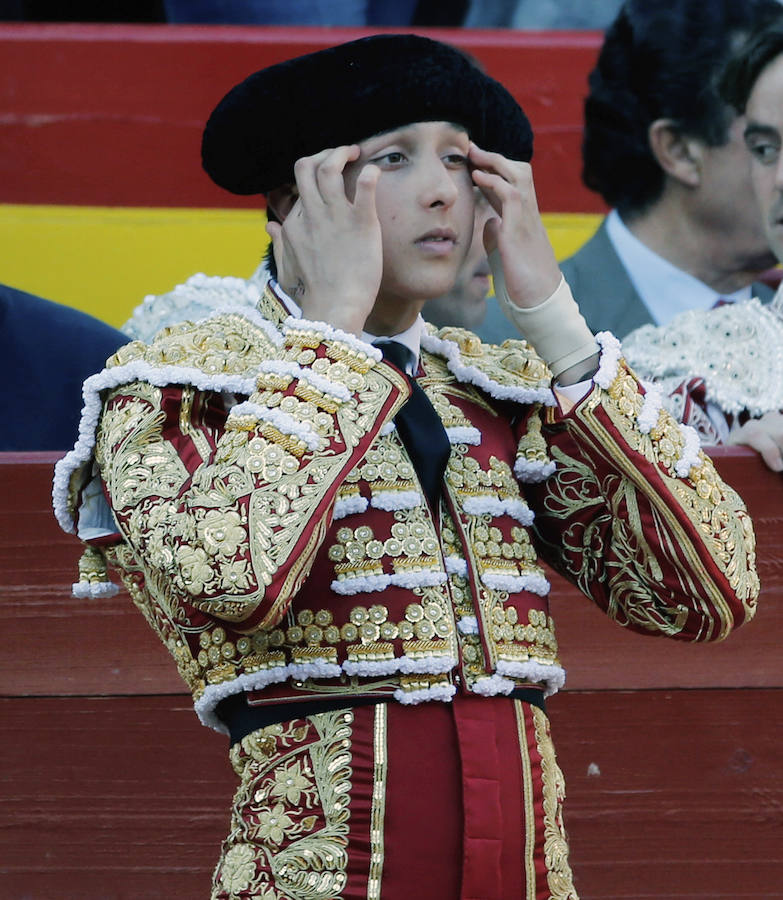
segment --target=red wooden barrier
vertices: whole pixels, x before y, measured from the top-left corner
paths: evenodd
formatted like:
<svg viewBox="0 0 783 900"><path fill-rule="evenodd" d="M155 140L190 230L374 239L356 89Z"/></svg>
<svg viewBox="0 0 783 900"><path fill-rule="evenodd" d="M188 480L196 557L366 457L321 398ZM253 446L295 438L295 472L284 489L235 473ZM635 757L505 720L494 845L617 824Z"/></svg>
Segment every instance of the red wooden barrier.
<svg viewBox="0 0 783 900"><path fill-rule="evenodd" d="M208 895L209 876L226 826L233 781L224 740L200 727L167 655L124 593L107 601L76 601L68 592L79 551L78 542L61 533L48 508L54 454L0 454L0 601L5 614L0 653L0 712L3 724L0 763L4 787L0 804L0 897L12 900L110 900L124 898L187 900ZM783 773L778 760L783 737L783 678L778 655L783 633L783 478L768 471L750 451L730 447L714 453L721 474L741 489L756 524L763 593L758 618L721 645L698 647L631 635L611 624L562 580L555 583L552 599L564 660L569 670L569 688L550 702L550 714L569 791L567 819L581 900L697 900L781 897L780 833L783 822Z"/></svg>
<svg viewBox="0 0 783 900"><path fill-rule="evenodd" d="M258 198L237 198L214 186L200 168L200 133L207 115L226 90L250 72L277 61L370 33L359 29L243 27L1 24L0 29L0 202L122 206L257 207ZM581 186L579 159L586 78L600 47L600 34L587 32L523 32L432 29L420 32L454 43L474 55L492 75L504 83L530 115L536 134L535 177L541 209L550 212L601 212L601 200Z"/></svg>
<svg viewBox="0 0 783 900"><path fill-rule="evenodd" d="M0 655L2 740L0 744L0 898L12 900L112 900L122 898L204 898L226 824L233 781L222 739L200 727L170 659L124 594L104 602L77 600L69 595L79 549L56 525L49 506L52 454L0 455L0 602L5 615ZM763 595L757 620L718 646L686 646L627 633L611 623L563 581L554 581L552 604L569 679L567 689L550 703L550 713L569 792L567 812L577 884L582 900L706 900L780 897L783 775L779 760L783 734L783 674L779 663L783 626L783 482L748 451L727 448L713 454L725 478L740 489L755 520ZM140 26L0 25L0 203L190 206L253 205L214 188L200 169L197 146L204 117L229 85L261 65L357 36L354 30ZM531 116L537 135L535 167L539 198L545 211L601 211L600 202L580 185L581 97L601 39L596 34L431 31L471 52L514 93Z"/></svg>

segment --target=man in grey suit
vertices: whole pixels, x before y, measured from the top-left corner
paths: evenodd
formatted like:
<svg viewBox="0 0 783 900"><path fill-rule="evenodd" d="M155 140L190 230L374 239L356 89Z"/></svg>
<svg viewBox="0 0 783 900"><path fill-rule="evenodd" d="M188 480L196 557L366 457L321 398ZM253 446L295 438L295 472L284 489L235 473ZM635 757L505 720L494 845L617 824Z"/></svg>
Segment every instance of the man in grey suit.
<svg viewBox="0 0 783 900"><path fill-rule="evenodd" d="M720 98L716 84L730 49L754 27L780 13L778 0L675 0L665 5L656 0L626 0L608 31L597 64L589 79L590 91L586 100L582 180L613 208L590 242L560 265L592 330L608 330L621 338L642 324L666 324L674 315L687 309L711 308L718 300L769 299L773 291L754 279L777 262L768 247L751 190L748 158L742 140L744 121Z"/></svg>

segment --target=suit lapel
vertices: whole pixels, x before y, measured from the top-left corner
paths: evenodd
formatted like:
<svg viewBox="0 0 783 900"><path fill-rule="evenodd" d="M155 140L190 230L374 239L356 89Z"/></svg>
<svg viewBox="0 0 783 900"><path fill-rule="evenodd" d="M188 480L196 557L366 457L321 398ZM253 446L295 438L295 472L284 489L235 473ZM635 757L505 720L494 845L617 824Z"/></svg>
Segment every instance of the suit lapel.
<svg viewBox="0 0 783 900"><path fill-rule="evenodd" d="M635 328L654 321L635 289L609 238L604 219L595 235L572 257L563 263L562 268L590 328L596 332L606 330L621 338Z"/></svg>

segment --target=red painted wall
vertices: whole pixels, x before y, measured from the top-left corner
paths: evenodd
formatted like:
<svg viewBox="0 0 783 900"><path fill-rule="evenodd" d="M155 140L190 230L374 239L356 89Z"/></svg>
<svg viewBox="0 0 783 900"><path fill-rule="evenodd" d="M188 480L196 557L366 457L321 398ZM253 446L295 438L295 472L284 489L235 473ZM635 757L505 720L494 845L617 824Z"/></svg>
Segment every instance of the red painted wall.
<svg viewBox="0 0 783 900"><path fill-rule="evenodd" d="M0 203L204 207L257 206L258 199L234 197L211 184L200 168L200 133L206 117L225 91L249 73L274 62L371 32L350 29L234 27L0 24ZM601 42L597 33L430 30L420 32L454 43L471 53L514 94L530 117L537 135L534 164L541 210L551 212L601 212L601 200L580 185L580 155L582 104L587 78Z"/></svg>
<svg viewBox="0 0 783 900"><path fill-rule="evenodd" d="M210 877L227 825L234 780L223 738L200 726L170 658L125 593L98 602L70 597L79 543L59 530L50 509L53 454L0 454L0 600L4 614L0 658L0 771L4 776L0 813L0 897L16 900L190 900L207 896ZM701 647L629 634L611 623L572 588L556 580L551 597L563 659L569 671L568 689L549 701L550 718L568 790L566 818L580 900L761 900L781 896L783 805L783 670L780 665L783 621L783 481L746 448L711 450L723 478L740 487L756 525L762 596L757 619L721 644Z"/></svg>

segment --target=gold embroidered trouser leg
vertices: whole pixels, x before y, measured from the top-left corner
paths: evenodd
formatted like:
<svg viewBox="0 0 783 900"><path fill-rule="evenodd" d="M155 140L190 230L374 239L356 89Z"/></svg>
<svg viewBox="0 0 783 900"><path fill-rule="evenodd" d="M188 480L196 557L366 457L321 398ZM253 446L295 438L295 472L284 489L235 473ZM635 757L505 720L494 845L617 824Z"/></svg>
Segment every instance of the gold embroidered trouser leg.
<svg viewBox="0 0 783 900"><path fill-rule="evenodd" d="M410 708L391 703L317 715L259 729L231 748L231 759L239 779L229 833L214 875L212 900L355 900L409 900L420 897L429 900L575 900L562 821L563 779L556 762L545 715L538 708L504 698L457 698L453 704L430 703Z"/></svg>

